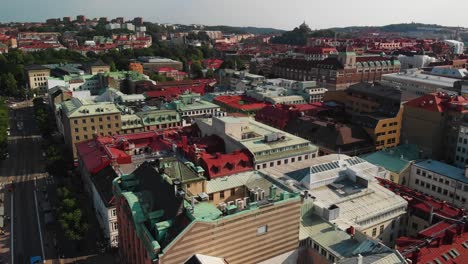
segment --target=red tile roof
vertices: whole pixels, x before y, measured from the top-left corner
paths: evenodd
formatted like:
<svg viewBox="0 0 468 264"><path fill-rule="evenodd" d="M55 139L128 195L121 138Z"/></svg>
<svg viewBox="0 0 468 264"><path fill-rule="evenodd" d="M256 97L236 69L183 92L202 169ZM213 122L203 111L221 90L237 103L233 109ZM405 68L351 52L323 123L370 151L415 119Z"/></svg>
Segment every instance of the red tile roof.
<svg viewBox="0 0 468 264"><path fill-rule="evenodd" d="M258 101L252 98L242 95L238 96L234 96L229 95L225 96L218 96L213 99L214 102L235 109L242 111L254 111L259 110L271 104Z"/></svg>
<svg viewBox="0 0 468 264"><path fill-rule="evenodd" d="M409 188L402 185L397 184L385 179L377 178L382 186L393 191L401 196L408 201L409 207L430 214L431 210L436 214L449 218L458 218L466 214L463 209L460 209L447 204L445 201L439 201L432 198Z"/></svg>
<svg viewBox="0 0 468 264"><path fill-rule="evenodd" d="M154 132L145 132L141 133L122 135L118 135L111 137L98 137L92 140L76 143L79 159L83 161L85 167L91 174L95 174L110 164L128 164L132 163L132 156L136 154L133 152L134 148L148 148L153 152L157 151L170 150L171 148L170 143L166 142L160 138L158 133Z"/></svg>
<svg viewBox="0 0 468 264"><path fill-rule="evenodd" d="M253 165L251 157L247 150L241 150L226 154L217 153L213 155L205 152L201 153L200 162L201 166L205 169L205 175L210 179L226 176L242 172L253 170Z"/></svg>
<svg viewBox="0 0 468 264"><path fill-rule="evenodd" d="M410 107L424 109L428 111L438 112L443 113L441 112L451 111L464 112L468 110L468 99L462 96L451 96L445 93L432 93L412 100L405 103L405 107Z"/></svg>
<svg viewBox="0 0 468 264"><path fill-rule="evenodd" d="M257 112L255 118L258 121L281 129L285 128L288 123L301 115L301 112L308 114L314 114L318 112L323 111L329 108L322 103L315 103L311 104L287 105L275 105L267 106Z"/></svg>
<svg viewBox="0 0 468 264"><path fill-rule="evenodd" d="M396 242L399 250L403 256L410 259L415 263L438 263L434 260L437 259L441 263L459 263L461 264L468 263L468 249L463 245L468 245L468 223L457 223L444 221L436 224L422 231L418 235L419 239L404 237L399 238Z"/></svg>

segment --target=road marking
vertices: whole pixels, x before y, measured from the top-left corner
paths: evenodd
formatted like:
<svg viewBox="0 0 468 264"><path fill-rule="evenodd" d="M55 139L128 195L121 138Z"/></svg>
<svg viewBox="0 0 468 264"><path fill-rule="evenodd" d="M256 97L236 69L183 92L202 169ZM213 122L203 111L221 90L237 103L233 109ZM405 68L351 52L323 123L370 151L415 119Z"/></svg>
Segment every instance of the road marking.
<svg viewBox="0 0 468 264"><path fill-rule="evenodd" d="M11 213L10 217L11 229L11 241L10 239L11 245L11 262L14 263L14 213L13 215L14 211L13 207L14 201L14 197L13 190L11 193Z"/></svg>
<svg viewBox="0 0 468 264"><path fill-rule="evenodd" d="M45 254L43 242L41 226L40 221L38 205L36 191L36 178L34 178L34 187L35 185L34 191L34 195L36 214L37 218L38 226L40 241L41 246L42 256L43 261L45 261Z"/></svg>

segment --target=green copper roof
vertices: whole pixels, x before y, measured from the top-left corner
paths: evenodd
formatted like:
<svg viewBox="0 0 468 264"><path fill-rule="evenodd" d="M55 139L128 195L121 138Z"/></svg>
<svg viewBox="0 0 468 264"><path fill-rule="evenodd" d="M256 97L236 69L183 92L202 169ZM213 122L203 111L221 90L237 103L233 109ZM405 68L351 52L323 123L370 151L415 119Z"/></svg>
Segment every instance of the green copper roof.
<svg viewBox="0 0 468 264"><path fill-rule="evenodd" d="M392 148L383 150L366 155L362 156L363 159L373 164L383 167L388 170L395 173L399 173L407 167L413 161L417 160L419 157L419 148L415 145L407 144Z"/></svg>
<svg viewBox="0 0 468 264"><path fill-rule="evenodd" d="M151 111L146 111L137 113L137 114L143 121L144 125L149 125L147 126L172 123L181 121L181 118L179 113L173 110L153 110Z"/></svg>

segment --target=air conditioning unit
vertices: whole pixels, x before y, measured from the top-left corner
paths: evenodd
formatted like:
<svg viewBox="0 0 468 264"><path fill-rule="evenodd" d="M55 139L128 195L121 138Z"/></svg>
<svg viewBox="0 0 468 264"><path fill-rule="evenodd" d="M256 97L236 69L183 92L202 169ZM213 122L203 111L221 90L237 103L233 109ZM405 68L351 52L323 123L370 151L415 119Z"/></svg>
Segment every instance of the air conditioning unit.
<svg viewBox="0 0 468 264"><path fill-rule="evenodd" d="M227 204L224 202L220 203L219 202L218 208L220 211L225 212L227 207Z"/></svg>
<svg viewBox="0 0 468 264"><path fill-rule="evenodd" d="M243 200L239 198L235 200L235 204L238 208L239 206L239 202L240 202Z"/></svg>
<svg viewBox="0 0 468 264"><path fill-rule="evenodd" d="M258 200L264 200L265 198L265 191L261 189L258 189Z"/></svg>
<svg viewBox="0 0 468 264"><path fill-rule="evenodd" d="M244 200L240 200L237 204L237 208L239 211L244 209L245 207L245 205Z"/></svg>
<svg viewBox="0 0 468 264"><path fill-rule="evenodd" d="M227 203L227 207L229 207L234 204L234 201L230 201Z"/></svg>
<svg viewBox="0 0 468 264"><path fill-rule="evenodd" d="M251 202L255 202L258 201L259 196L258 192L254 189L250 189L249 192L249 196L251 197L249 197Z"/></svg>

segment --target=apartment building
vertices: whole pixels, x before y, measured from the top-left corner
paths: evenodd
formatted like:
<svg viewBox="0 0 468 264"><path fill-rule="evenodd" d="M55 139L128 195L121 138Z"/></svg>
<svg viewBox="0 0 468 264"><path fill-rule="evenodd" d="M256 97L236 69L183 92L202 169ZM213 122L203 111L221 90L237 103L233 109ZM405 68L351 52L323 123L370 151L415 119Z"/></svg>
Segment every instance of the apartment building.
<svg viewBox="0 0 468 264"><path fill-rule="evenodd" d="M51 71L49 68L43 66L37 65L29 65L24 67L26 68L25 69L27 78L27 82L29 89L34 90L38 90L42 92L46 91L48 78L50 77Z"/></svg>
<svg viewBox="0 0 468 264"><path fill-rule="evenodd" d="M226 152L233 152L237 150L247 149L254 158L254 165L257 170L264 168L276 167L309 159L315 158L318 153L318 148L309 141L256 121L246 117L215 117L211 118L200 118L195 121L200 130L201 136L217 135L224 140Z"/></svg>
<svg viewBox="0 0 468 264"><path fill-rule="evenodd" d="M394 58L388 58L384 56L377 56L373 55L365 56L357 56L354 50L347 48L338 53L338 55L331 55L327 58L323 60L284 59L273 66L272 74L277 77L301 81L305 80L310 81L316 81L327 89L334 90L341 90L345 89L351 85L361 82L373 82L381 80L383 74L392 73L396 73L400 71L400 62Z"/></svg>
<svg viewBox="0 0 468 264"><path fill-rule="evenodd" d="M402 130L402 141L406 143L417 145L422 151L422 157L446 161L444 162L452 163L456 161L456 153L459 135L460 125L466 122L466 113L468 113L467 98L460 96L455 96L444 93L433 93L411 100L404 104L404 110Z"/></svg>
<svg viewBox="0 0 468 264"><path fill-rule="evenodd" d="M95 134L103 136L104 135L114 135L120 133L122 125L121 112L114 103L97 103L91 102L85 99L72 98L71 100L63 102L58 106L57 113L59 120L62 124L64 132L63 134L66 146L75 159L77 158L76 143L92 139Z"/></svg>
<svg viewBox="0 0 468 264"><path fill-rule="evenodd" d="M459 130L458 139L455 152L455 160L454 165L460 168L465 168L468 164L468 123L464 123L460 125Z"/></svg>
<svg viewBox="0 0 468 264"><path fill-rule="evenodd" d="M119 247L121 261L125 263L147 263L174 264L183 263L196 254L207 255L214 257L222 257L227 263L255 263L268 260L275 256L296 250L299 244L300 196L283 185L276 185L274 180L261 173L255 172L207 181L199 181L204 170L197 170L200 174L186 174L187 168L180 172L175 166L162 161L157 164L144 163L134 173L116 178L113 183L114 194L116 199L119 233ZM202 184L191 184L197 182Z"/></svg>
<svg viewBox="0 0 468 264"><path fill-rule="evenodd" d="M468 197L468 170L461 169L435 160L423 160L412 165L408 183L408 187L451 204L457 207L467 209L468 205L467 201Z"/></svg>
<svg viewBox="0 0 468 264"><path fill-rule="evenodd" d="M163 108L177 111L181 116L184 120L184 125L189 125L193 122L192 118L207 116L215 116L224 115L221 111L219 106L217 105L202 99L200 94L188 92L184 92L186 93L179 95L178 99L164 105Z"/></svg>
<svg viewBox="0 0 468 264"><path fill-rule="evenodd" d="M346 92L345 106L346 112L352 115L352 122L364 128L373 139L377 150L394 147L400 144L400 138L403 114L403 110L402 103L407 101L417 96L401 92L395 88L376 83L372 84L366 83L360 83L349 87Z"/></svg>

